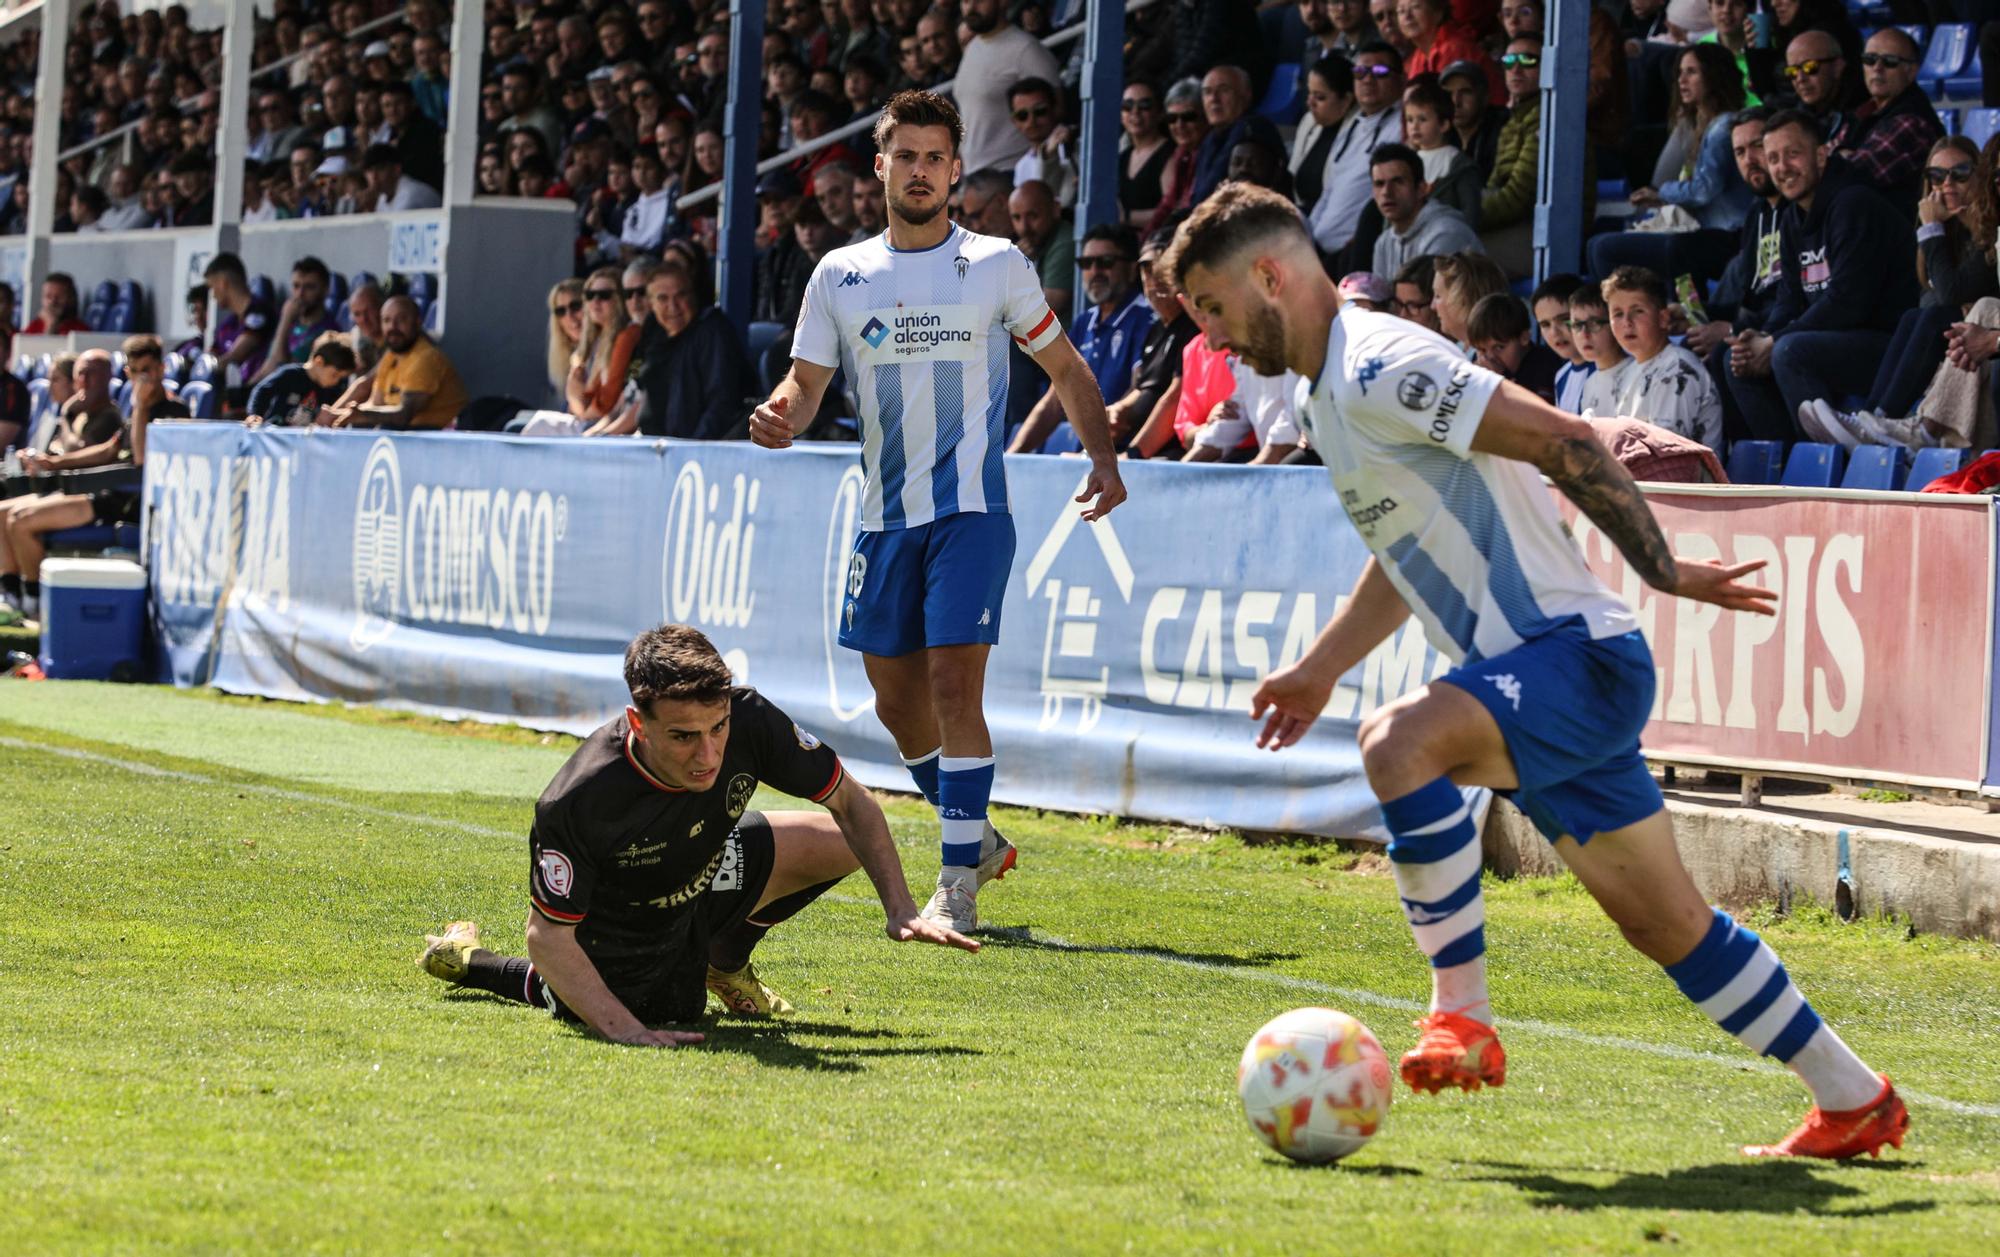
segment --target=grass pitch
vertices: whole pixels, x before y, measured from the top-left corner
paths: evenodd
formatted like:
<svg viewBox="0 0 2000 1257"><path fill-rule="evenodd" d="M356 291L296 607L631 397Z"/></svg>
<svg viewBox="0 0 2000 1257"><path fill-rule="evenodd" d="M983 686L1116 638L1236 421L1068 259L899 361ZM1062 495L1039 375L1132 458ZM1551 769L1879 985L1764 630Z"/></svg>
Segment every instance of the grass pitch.
<svg viewBox="0 0 2000 1257"><path fill-rule="evenodd" d="M668 1053L610 1046L483 995L450 992L412 967L421 932L457 915L479 919L494 947L520 949L529 809L570 743L519 732L448 734L415 723L146 689L0 682L0 1234L8 1251L523 1251L1512 1253L1550 1251L1989 1252L2000 1215L2000 949L1812 915L1756 920L1820 1010L1910 1093L1915 1128L1903 1154L1852 1166L1741 1161L1736 1145L1778 1137L1804 1112L1804 1089L1741 1050L1626 948L1573 881L1488 883L1494 997L1511 1057L1508 1086L1479 1096L1398 1097L1380 1137L1339 1168L1300 1169L1261 1149L1244 1126L1233 1092L1234 1061L1250 1031L1287 1006L1326 1002L1361 1015L1395 1054L1411 1044L1410 1009L1427 982L1379 858L1010 810L996 818L1023 851L1020 870L981 899L996 934L977 957L886 941L863 879L772 933L759 969L802 1010L791 1024L712 1023L707 1045ZM887 805L914 881L935 867L935 826L919 803Z"/></svg>

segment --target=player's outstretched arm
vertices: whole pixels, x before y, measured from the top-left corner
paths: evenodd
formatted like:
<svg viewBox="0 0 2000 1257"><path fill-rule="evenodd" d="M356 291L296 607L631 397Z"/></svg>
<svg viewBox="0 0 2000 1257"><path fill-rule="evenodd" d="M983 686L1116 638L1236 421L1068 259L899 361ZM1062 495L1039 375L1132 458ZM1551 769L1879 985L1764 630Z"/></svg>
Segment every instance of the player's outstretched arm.
<svg viewBox="0 0 2000 1257"><path fill-rule="evenodd" d="M1348 599L1327 623L1305 655L1294 663L1266 675L1253 696L1251 717L1266 720L1255 745L1275 751L1294 744L1303 736L1325 708L1338 681L1410 616L1409 608L1375 559L1371 556Z"/></svg>
<svg viewBox="0 0 2000 1257"><path fill-rule="evenodd" d="M569 1008L599 1034L612 1041L631 1045L673 1047L701 1042L704 1037L701 1033L650 1029L640 1022L607 987L593 964L576 940L574 926L557 925L531 910L526 931L528 956L542 977Z"/></svg>
<svg viewBox="0 0 2000 1257"><path fill-rule="evenodd" d="M757 444L773 449L788 448L796 434L810 427L836 369L794 357L791 369L775 388L770 398L755 408L750 419L750 435Z"/></svg>
<svg viewBox="0 0 2000 1257"><path fill-rule="evenodd" d="M1634 479L1600 442L1587 422L1557 409L1516 384L1505 382L1490 400L1470 443L1472 450L1533 464L1609 537L1646 584L1664 592L1758 614L1775 614L1776 592L1745 584L1740 579L1764 567L1763 560L1727 566L1712 560L1676 558Z"/></svg>
<svg viewBox="0 0 2000 1257"><path fill-rule="evenodd" d="M1111 436L1105 405L1095 376L1066 335L1059 335L1034 356L1038 365L1045 371L1068 419L1093 467L1076 502L1091 503L1081 514L1087 522L1104 517L1127 497Z"/></svg>
<svg viewBox="0 0 2000 1257"><path fill-rule="evenodd" d="M849 775L823 804L835 819L849 847L874 886L885 910L888 937L898 941L923 941L977 952L980 943L922 918L910 894L900 860L880 806L866 788Z"/></svg>

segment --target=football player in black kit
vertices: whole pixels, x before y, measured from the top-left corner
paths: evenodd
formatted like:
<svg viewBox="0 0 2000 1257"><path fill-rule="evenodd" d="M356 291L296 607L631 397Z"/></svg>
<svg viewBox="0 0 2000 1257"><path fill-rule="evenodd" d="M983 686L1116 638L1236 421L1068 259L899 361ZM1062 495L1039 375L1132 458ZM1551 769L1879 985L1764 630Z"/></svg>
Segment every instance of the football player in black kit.
<svg viewBox="0 0 2000 1257"><path fill-rule="evenodd" d="M671 623L641 634L626 651L625 678L632 698L623 715L593 732L559 772L538 801L532 831L527 958L504 957L480 947L476 924L455 921L428 942L419 964L436 978L549 1009L614 1041L662 1047L700 1042L700 1033L650 1028L699 1018L712 991L729 1011L757 1016L790 1012L792 1007L758 978L749 953L771 927L800 911L857 867L866 871L884 906L888 936L977 950L977 942L919 917L881 808L827 746L750 688L733 686L728 666L700 631ZM827 812L752 812L744 810L760 782L823 806Z"/></svg>

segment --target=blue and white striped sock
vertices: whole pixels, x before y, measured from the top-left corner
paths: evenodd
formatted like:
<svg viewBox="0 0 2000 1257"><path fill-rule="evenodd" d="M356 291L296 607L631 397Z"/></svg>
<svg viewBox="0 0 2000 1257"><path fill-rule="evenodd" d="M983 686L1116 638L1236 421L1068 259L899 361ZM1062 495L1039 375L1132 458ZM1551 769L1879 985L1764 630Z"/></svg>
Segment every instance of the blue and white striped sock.
<svg viewBox="0 0 2000 1257"><path fill-rule="evenodd" d="M1865 1106L1880 1094L1883 1083L1823 1021L1794 985L1773 950L1754 932L1739 925L1724 911L1715 908L1712 924L1700 943L1683 960L1664 968L1685 996L1749 1048L1787 1064L1812 1090L1817 1105L1824 1110L1845 1111Z"/></svg>
<svg viewBox="0 0 2000 1257"><path fill-rule="evenodd" d="M935 809L939 801L939 761L942 748L935 748L926 754L915 758L903 757L902 761L923 796Z"/></svg>
<svg viewBox="0 0 2000 1257"><path fill-rule="evenodd" d="M1449 1011L1489 1024L1493 1022L1486 989L1483 899L1480 886L1481 850L1470 809L1459 789L1443 776L1415 791L1382 804L1382 812L1392 836L1388 851L1402 904L1418 945L1431 962L1433 973L1432 1011Z"/></svg>
<svg viewBox="0 0 2000 1257"><path fill-rule="evenodd" d="M971 868L979 863L981 846L987 826L987 812L994 775L994 759L987 757L941 757L937 760L938 772L937 810L940 817L942 834L941 851L943 866Z"/></svg>

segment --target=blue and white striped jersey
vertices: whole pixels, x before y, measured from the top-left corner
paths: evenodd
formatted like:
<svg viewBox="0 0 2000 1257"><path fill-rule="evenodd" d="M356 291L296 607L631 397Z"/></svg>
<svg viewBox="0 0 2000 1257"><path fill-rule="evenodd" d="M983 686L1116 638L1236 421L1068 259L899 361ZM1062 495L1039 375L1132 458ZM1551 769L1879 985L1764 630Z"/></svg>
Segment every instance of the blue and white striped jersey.
<svg viewBox="0 0 2000 1257"><path fill-rule="evenodd" d="M890 248L886 233L830 252L818 264L806 290L791 352L796 359L844 369L859 398L865 491L861 523L863 532L912 528L958 512L1008 513L1004 472L1009 336L1030 352L1040 351L1063 332L1046 302L1035 268L1011 242L953 227L944 241L928 250L906 252Z"/></svg>
<svg viewBox="0 0 2000 1257"><path fill-rule="evenodd" d="M1456 663L1476 663L1579 621L1594 639L1636 630L1633 612L1589 571L1538 471L1524 463L1471 451L1471 442L1502 377L1472 363L1447 339L1406 320L1347 304L1332 323L1324 366L1312 389L1306 419L1311 441L1332 475L1343 508L1422 624L1433 647Z"/></svg>

